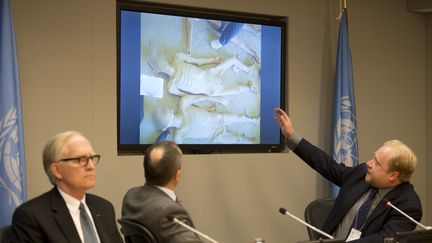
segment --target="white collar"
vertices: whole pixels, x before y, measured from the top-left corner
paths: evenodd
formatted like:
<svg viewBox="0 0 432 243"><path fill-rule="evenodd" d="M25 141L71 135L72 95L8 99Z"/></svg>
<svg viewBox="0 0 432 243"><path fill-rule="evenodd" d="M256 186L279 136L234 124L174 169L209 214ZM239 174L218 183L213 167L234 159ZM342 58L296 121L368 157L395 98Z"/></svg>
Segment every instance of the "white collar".
<svg viewBox="0 0 432 243"><path fill-rule="evenodd" d="M172 199L174 200L172 201L176 201L176 196L174 191L166 187L161 186L157 186L156 184L157 189L158 188L165 193Z"/></svg>
<svg viewBox="0 0 432 243"><path fill-rule="evenodd" d="M59 188L57 187L58 190L65 201L67 206L70 211L75 212L79 211L80 202L86 205L85 200L85 194L82 200L80 201L63 191Z"/></svg>

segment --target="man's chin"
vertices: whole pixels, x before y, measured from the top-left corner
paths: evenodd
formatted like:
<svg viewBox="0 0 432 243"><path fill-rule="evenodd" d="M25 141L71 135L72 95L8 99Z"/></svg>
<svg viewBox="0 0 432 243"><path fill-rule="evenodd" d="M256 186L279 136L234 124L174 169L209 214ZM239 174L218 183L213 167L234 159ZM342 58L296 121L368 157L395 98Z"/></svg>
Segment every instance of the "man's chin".
<svg viewBox="0 0 432 243"><path fill-rule="evenodd" d="M96 180L87 180L86 184L85 185L85 186L88 190L94 188L96 184Z"/></svg>
<svg viewBox="0 0 432 243"><path fill-rule="evenodd" d="M370 174L367 173L365 177L365 181L370 184L371 180L371 178Z"/></svg>

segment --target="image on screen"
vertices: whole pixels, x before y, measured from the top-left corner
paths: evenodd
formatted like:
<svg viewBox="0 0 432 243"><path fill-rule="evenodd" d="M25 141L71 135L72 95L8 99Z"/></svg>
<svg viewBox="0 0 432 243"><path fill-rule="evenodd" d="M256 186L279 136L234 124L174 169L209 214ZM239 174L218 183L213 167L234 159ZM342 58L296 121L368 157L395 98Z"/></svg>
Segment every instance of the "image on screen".
<svg viewBox="0 0 432 243"><path fill-rule="evenodd" d="M278 144L280 140L280 132L272 116L273 108L281 106L281 27L254 23L182 16L178 15L122 10L120 14L120 93L120 144L151 144L157 141L170 140L180 144Z"/></svg>

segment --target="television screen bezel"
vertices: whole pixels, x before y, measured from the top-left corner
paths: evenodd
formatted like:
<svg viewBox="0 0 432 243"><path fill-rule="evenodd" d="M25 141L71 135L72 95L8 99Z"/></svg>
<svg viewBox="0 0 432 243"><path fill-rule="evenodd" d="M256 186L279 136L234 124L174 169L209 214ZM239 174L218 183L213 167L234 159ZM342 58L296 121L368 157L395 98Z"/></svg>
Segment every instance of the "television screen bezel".
<svg viewBox="0 0 432 243"><path fill-rule="evenodd" d="M116 35L117 41L116 45L117 59L117 78L116 82L117 96L117 155L132 155L143 154L151 144L121 144L120 138L121 126L121 92L120 88L121 80L121 44L120 42L121 38L120 19L122 10L140 12L144 12L169 15L210 19L233 21L276 26L281 27L281 48L280 87L280 108L286 110L286 101L285 93L287 92L288 82L286 73L287 65L287 32L288 18L284 16L280 16L261 14L197 7L135 0L117 0L116 5ZM233 153L258 153L283 152L285 145L285 140L283 134L279 130L279 143L275 144L179 144L179 146L185 154Z"/></svg>

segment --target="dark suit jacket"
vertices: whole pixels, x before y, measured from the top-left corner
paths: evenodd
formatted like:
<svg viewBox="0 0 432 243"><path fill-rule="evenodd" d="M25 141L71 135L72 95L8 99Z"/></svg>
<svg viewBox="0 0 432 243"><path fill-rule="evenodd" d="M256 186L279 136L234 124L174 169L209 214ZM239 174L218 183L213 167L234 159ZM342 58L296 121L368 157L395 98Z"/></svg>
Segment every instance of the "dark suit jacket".
<svg viewBox="0 0 432 243"><path fill-rule="evenodd" d="M21 205L15 210L12 221L12 227L14 234L14 242L49 243L82 243L65 202L58 190L55 186L53 189ZM123 241L116 225L114 209L111 203L100 197L90 194L86 194L86 203L91 212L101 243L122 243Z"/></svg>
<svg viewBox="0 0 432 243"><path fill-rule="evenodd" d="M336 199L335 204L322 229L331 234L335 231L347 213L363 194L371 187L364 179L367 172L367 167L365 163L354 167L348 167L342 164L338 164L327 154L304 139L295 148L294 152L311 167L327 179L340 187L339 193ZM378 242L382 243L385 237L393 237L398 231L409 231L414 229L416 225L383 202L379 203L368 218L362 230L362 234L361 239L351 242L360 242L371 243ZM422 215L422 208L420 200L412 185L408 182L398 185L386 194L382 201L390 200L394 205L409 215L416 220L420 222Z"/></svg>
<svg viewBox="0 0 432 243"><path fill-rule="evenodd" d="M164 192L152 184L146 183L144 186L136 187L129 190L126 194L123 200L122 213L122 219L126 219L134 221L143 225L150 229L160 243L179 243L202 242L197 235L180 225L167 219L167 216L172 216L177 218L192 227L194 227L191 218L185 209L178 203L174 201Z"/></svg>

